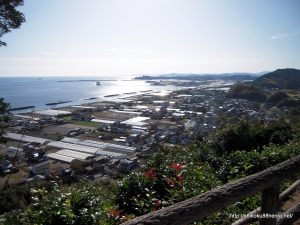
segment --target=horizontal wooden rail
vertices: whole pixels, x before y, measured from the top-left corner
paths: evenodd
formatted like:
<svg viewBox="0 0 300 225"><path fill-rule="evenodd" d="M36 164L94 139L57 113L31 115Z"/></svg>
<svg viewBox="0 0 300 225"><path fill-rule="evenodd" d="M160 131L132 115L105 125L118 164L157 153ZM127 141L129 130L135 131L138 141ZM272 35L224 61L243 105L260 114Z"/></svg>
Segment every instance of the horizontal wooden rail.
<svg viewBox="0 0 300 225"><path fill-rule="evenodd" d="M215 212L223 209L229 205L272 187L274 185L278 184L283 180L296 173L296 172L300 172L300 155L295 157L255 174L246 177L207 192L189 199L159 210L136 218L130 221L123 223L123 225L151 225L155 224L164 225L180 225L189 224L195 221L201 220L205 217L209 216Z"/></svg>
<svg viewBox="0 0 300 225"><path fill-rule="evenodd" d="M245 218L242 218L238 220L231 224L234 225L246 225L257 220L259 220L255 218L250 216L251 215L260 214L261 212L261 207L258 207L258 208L254 210L247 214L249 215L249 216ZM289 187L279 195L279 201L280 203L286 200L292 193L296 191L296 189L300 187L300 180L297 180Z"/></svg>

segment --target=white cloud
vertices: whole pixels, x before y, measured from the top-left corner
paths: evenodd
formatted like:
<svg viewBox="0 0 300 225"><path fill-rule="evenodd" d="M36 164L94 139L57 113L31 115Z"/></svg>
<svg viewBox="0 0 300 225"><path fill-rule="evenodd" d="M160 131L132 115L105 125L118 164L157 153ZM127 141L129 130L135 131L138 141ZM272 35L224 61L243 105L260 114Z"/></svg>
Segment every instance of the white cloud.
<svg viewBox="0 0 300 225"><path fill-rule="evenodd" d="M271 40L283 39L288 38L295 36L299 36L300 34L300 32L294 32L292 33L285 33L274 35L271 37Z"/></svg>

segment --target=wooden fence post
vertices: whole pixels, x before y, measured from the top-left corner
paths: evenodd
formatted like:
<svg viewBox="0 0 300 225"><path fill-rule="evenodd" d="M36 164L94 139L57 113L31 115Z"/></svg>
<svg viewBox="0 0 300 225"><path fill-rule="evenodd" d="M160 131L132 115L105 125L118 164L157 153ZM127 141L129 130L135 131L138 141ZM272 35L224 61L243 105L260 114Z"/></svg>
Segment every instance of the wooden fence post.
<svg viewBox="0 0 300 225"><path fill-rule="evenodd" d="M261 225L276 225L276 219L275 215L278 211L279 205L279 186L277 185L270 188L266 189L262 192L261 214L262 218L260 218L259 223Z"/></svg>
<svg viewBox="0 0 300 225"><path fill-rule="evenodd" d="M257 173L240 179L209 191L191 198L175 204L147 214L126 222L122 225L177 225L190 224L195 221L198 221L212 214L217 211L224 209L227 206L251 196L259 192L262 192L262 215L266 214L271 215L271 218L264 218L260 219L260 223L264 225L271 225L276 223L276 214L279 207L279 203L278 199L279 193L278 185L285 179L289 177L299 170L300 166L300 154L279 164Z"/></svg>

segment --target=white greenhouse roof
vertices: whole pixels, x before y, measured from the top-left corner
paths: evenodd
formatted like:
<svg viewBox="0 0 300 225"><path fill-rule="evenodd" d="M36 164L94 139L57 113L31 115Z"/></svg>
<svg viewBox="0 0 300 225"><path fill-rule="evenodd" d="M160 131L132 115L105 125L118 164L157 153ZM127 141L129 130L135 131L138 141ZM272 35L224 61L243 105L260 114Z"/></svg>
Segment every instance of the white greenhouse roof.
<svg viewBox="0 0 300 225"><path fill-rule="evenodd" d="M40 118L28 116L26 115L16 114L12 116L23 119L27 119L31 121L36 121L40 120Z"/></svg>
<svg viewBox="0 0 300 225"><path fill-rule="evenodd" d="M173 113L172 116L181 117L181 116L185 116L185 114L183 113Z"/></svg>
<svg viewBox="0 0 300 225"><path fill-rule="evenodd" d="M90 154L91 154L95 155L98 149L96 148L90 147L74 144L68 143L57 141L53 141L49 143L48 142L48 146L62 149L68 149L85 153Z"/></svg>
<svg viewBox="0 0 300 225"><path fill-rule="evenodd" d="M107 124L112 124L116 122L114 121L102 119L98 119L97 118L93 119L90 121L95 122Z"/></svg>
<svg viewBox="0 0 300 225"><path fill-rule="evenodd" d="M119 110L111 109L108 111L118 113L131 114L136 115L140 115L143 113L139 112L131 111L127 111Z"/></svg>
<svg viewBox="0 0 300 225"><path fill-rule="evenodd" d="M130 147L128 146L115 144L98 141L88 140L82 140L74 138L65 137L60 141L65 142L76 144L87 146L105 149L103 150L109 149L126 152L132 152L136 151L136 148L134 147Z"/></svg>
<svg viewBox="0 0 300 225"><path fill-rule="evenodd" d="M35 114L47 116L56 116L71 115L71 112L67 111L57 110L51 109L47 109L45 110L40 110L35 112Z"/></svg>
<svg viewBox="0 0 300 225"><path fill-rule="evenodd" d="M70 163L75 159L76 158L74 158L67 156L55 153L50 153L46 155L49 157L49 158L65 162Z"/></svg>
<svg viewBox="0 0 300 225"><path fill-rule="evenodd" d="M126 120L120 123L134 126L145 126L149 124L145 122L142 122L150 119L149 117L145 117L140 116L136 117Z"/></svg>
<svg viewBox="0 0 300 225"><path fill-rule="evenodd" d="M94 157L94 155L80 152L76 151L69 150L67 149L62 149L64 150L60 150L55 153L58 154L74 158L78 159L82 159L84 160L90 157Z"/></svg>
<svg viewBox="0 0 300 225"><path fill-rule="evenodd" d="M109 151L106 151L99 149L96 153L97 156L107 156L116 158L124 156L122 153L118 153Z"/></svg>
<svg viewBox="0 0 300 225"><path fill-rule="evenodd" d="M5 137L12 140L24 142L30 143L32 142L36 142L41 144L45 144L43 143L47 142L51 140L47 139L36 137L25 135L14 133L7 132L5 136L3 137Z"/></svg>
<svg viewBox="0 0 300 225"><path fill-rule="evenodd" d="M88 109L95 109L95 107L89 106L77 105L71 106L73 108Z"/></svg>
<svg viewBox="0 0 300 225"><path fill-rule="evenodd" d="M84 153L95 155L103 155L111 157L120 157L124 155L120 153L118 153L102 150L100 147L92 147L90 146L73 143L69 143L58 141L53 141L49 143L48 142L48 146L62 149L67 149Z"/></svg>

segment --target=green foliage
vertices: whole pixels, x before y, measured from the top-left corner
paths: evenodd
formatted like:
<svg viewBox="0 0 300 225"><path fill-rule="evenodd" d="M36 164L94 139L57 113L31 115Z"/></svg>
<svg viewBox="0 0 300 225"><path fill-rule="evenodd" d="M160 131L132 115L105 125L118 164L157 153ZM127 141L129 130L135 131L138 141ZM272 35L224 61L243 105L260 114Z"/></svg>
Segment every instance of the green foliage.
<svg viewBox="0 0 300 225"><path fill-rule="evenodd" d="M229 125L220 129L209 138L201 140L185 147L162 148L148 156L142 168L121 179L116 187L100 185L93 183L81 183L74 186L58 189L57 185L48 185L48 187L32 191L34 203L24 212L20 214L7 214L6 224L83 224L119 224L131 218L157 210L200 194L229 181L238 179L260 171L300 154L300 135L293 130L290 125L281 121L273 124L263 122L249 123L245 121L233 125ZM260 205L260 195L257 194L210 216L197 224L231 224L234 219L228 217L229 213L247 213Z"/></svg>
<svg viewBox="0 0 300 225"><path fill-rule="evenodd" d="M9 120L8 111L9 104L5 102L3 98L0 97L0 143L1 143L5 142L5 138L4 140L3 136L5 133L4 129L7 127L7 124Z"/></svg>
<svg viewBox="0 0 300 225"><path fill-rule="evenodd" d="M209 225L216 224L229 225L236 221L238 219L232 218L231 219L230 214L246 214L254 209L255 209L260 206L261 200L260 193L257 194L242 201L236 203L232 205L221 211L217 212L195 224L200 225Z"/></svg>
<svg viewBox="0 0 300 225"><path fill-rule="evenodd" d="M12 187L12 188L1 190L0 195L0 214L2 214L6 212L8 212L15 209L23 209L28 205L31 203L31 191L24 187Z"/></svg>
<svg viewBox="0 0 300 225"><path fill-rule="evenodd" d="M50 193L46 188L32 189L32 197L33 203L23 214L18 220L19 224L41 224L45 225L49 224L62 225L72 224L81 225L87 225L98 224L100 220L104 215L102 199L109 198L106 192L96 185L90 183L86 183L73 186L62 192L55 183Z"/></svg>
<svg viewBox="0 0 300 225"><path fill-rule="evenodd" d="M293 132L290 126L283 122L268 124L260 122L251 124L244 121L240 123L223 128L213 135L212 141L204 140L185 148L162 149L157 152L148 158L145 168L130 175L122 181L116 199L119 207L125 214L133 214L137 216L147 213L194 196L218 186L222 183L241 178L260 171L279 163L300 153L299 142L296 138L290 142L288 141L293 138ZM223 211L212 216L200 224L218 224L228 212L245 213L257 207L259 203L259 197L255 196L243 201ZM225 138L228 145L223 153L218 156L214 148L222 146L225 146L220 137ZM239 147L234 146L237 142L235 138L240 141ZM228 224L233 220L228 218ZM229 145L233 141L233 146ZM248 151L242 150L244 147Z"/></svg>
<svg viewBox="0 0 300 225"><path fill-rule="evenodd" d="M23 13L19 12L16 8L17 7L23 5L23 0L1 0L0 7L0 38L5 34L10 32L12 29L16 29L20 27L23 22L25 22L25 18ZM6 46L6 43L0 40L0 47L2 46Z"/></svg>
<svg viewBox="0 0 300 225"><path fill-rule="evenodd" d="M277 91L273 93L268 97L267 102L270 103L277 103L283 100L284 99L289 98L289 97L285 92L281 91Z"/></svg>
<svg viewBox="0 0 300 225"><path fill-rule="evenodd" d="M247 151L255 149L261 150L265 146L272 144L282 145L286 143L293 138L293 134L291 126L283 121L271 123L266 123L261 121L257 122L251 122L242 120L238 123L233 125L228 125L220 129L212 136L213 142L210 147L216 151L217 155L221 155L239 150L245 150Z"/></svg>
<svg viewBox="0 0 300 225"><path fill-rule="evenodd" d="M254 150L250 151L235 151L225 156L220 157L216 157L215 161L219 162L217 168L213 163L209 163L216 169L216 176L224 183L228 182L228 180L236 179L253 174L268 168L279 163L297 155L300 154L300 145L299 140L293 140L284 146L280 146L272 145L266 147L261 151Z"/></svg>
<svg viewBox="0 0 300 225"><path fill-rule="evenodd" d="M78 125L86 126L91 127L98 128L100 126L99 123L90 121L73 121L73 124Z"/></svg>
<svg viewBox="0 0 300 225"><path fill-rule="evenodd" d="M282 107L289 107L298 108L299 111L300 107L300 99L294 99L286 98L288 99L284 99L277 104L277 107L281 108Z"/></svg>
<svg viewBox="0 0 300 225"><path fill-rule="evenodd" d="M227 97L231 98L244 99L252 101L264 102L266 100L266 96L261 89L252 85L243 83L238 83L234 85L233 85L227 93Z"/></svg>
<svg viewBox="0 0 300 225"><path fill-rule="evenodd" d="M120 185L116 200L120 209L124 210L124 213L137 215L141 215L159 209L164 206L170 205L211 189L212 188L220 184L214 175L213 171L205 163L199 163L196 152L189 148L184 149L175 148L171 149L162 149L154 154L143 169L130 175L123 180Z"/></svg>

